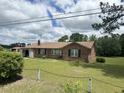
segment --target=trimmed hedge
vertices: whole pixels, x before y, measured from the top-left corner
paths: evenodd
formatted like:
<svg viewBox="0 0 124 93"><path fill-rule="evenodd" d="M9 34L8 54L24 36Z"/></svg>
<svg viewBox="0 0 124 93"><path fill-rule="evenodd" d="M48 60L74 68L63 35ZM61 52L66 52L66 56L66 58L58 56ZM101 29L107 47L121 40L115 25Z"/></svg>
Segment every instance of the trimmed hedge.
<svg viewBox="0 0 124 93"><path fill-rule="evenodd" d="M1 80L6 79L10 79L15 78L20 74L21 74L23 67L23 56L22 58L21 54L14 52L10 52L0 51L0 79L3 79Z"/></svg>
<svg viewBox="0 0 124 93"><path fill-rule="evenodd" d="M103 58L96 58L96 62L103 63L105 63L107 61Z"/></svg>

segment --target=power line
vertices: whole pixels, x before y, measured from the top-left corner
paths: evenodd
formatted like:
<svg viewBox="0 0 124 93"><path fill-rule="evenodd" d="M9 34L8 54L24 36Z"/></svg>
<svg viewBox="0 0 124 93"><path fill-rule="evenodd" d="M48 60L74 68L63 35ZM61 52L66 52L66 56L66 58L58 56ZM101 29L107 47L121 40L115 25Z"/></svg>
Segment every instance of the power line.
<svg viewBox="0 0 124 93"><path fill-rule="evenodd" d="M58 14L52 15L56 17L59 16L69 14L81 13L84 12L88 11L99 10L101 8L93 8L95 9L90 9L79 11L74 12L70 12L62 14ZM0 22L0 23L4 23L13 22L11 23L15 22L24 21L28 20L26 21L31 20L35 20L41 18L46 18L50 16L40 16L42 17L32 18L24 19L20 20L8 21L4 22Z"/></svg>
<svg viewBox="0 0 124 93"><path fill-rule="evenodd" d="M20 24L22 24L33 23L46 21L53 20L59 19L57 20L65 19L78 17L85 16L94 15L101 14L101 12L96 12L94 13L81 14L69 16L63 17L54 18L42 19L32 21L22 22L12 23L8 24L4 24L0 25L1 26L15 25Z"/></svg>

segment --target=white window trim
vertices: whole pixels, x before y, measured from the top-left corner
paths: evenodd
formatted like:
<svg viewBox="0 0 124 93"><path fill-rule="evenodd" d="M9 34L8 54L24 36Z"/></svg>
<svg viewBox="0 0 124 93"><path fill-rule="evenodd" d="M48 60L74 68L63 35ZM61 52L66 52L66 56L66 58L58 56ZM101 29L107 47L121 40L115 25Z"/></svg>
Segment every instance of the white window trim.
<svg viewBox="0 0 124 93"><path fill-rule="evenodd" d="M77 49L70 49L70 56L73 57L79 57L79 50ZM73 52L73 53L72 54L72 52ZM77 53L76 54L76 52L77 52Z"/></svg>
<svg viewBox="0 0 124 93"><path fill-rule="evenodd" d="M52 55L57 55L61 56L62 55L62 51L59 49L52 49Z"/></svg>

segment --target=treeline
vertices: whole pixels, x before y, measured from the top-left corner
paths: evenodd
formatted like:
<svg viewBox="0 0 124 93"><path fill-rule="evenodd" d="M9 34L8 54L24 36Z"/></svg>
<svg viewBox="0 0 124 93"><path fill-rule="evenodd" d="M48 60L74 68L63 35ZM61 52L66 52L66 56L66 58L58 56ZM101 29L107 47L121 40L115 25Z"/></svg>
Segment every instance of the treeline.
<svg viewBox="0 0 124 93"><path fill-rule="evenodd" d="M108 35L100 37L95 36L97 35L92 35L88 37L89 36L77 33L73 33L70 37L66 35L61 37L58 41L59 42L74 42L89 41L95 41L96 47L96 52L98 56L110 56L108 57L113 56L124 56L124 34L118 35L120 34L112 34L108 36Z"/></svg>
<svg viewBox="0 0 124 93"><path fill-rule="evenodd" d="M14 47L25 47L27 45L24 43L13 43L9 45L6 45L0 44L0 50L6 49L10 49Z"/></svg>
<svg viewBox="0 0 124 93"><path fill-rule="evenodd" d="M13 48L9 45L6 45L0 44L0 48L3 48L8 49Z"/></svg>

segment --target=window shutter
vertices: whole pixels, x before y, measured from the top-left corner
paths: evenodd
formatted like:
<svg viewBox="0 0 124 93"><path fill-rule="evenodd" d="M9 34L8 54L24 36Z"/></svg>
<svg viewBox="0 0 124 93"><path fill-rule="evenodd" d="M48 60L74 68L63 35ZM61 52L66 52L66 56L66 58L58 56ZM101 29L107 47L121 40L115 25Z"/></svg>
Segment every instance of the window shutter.
<svg viewBox="0 0 124 93"><path fill-rule="evenodd" d="M44 53L46 56L46 49L44 49Z"/></svg>
<svg viewBox="0 0 124 93"><path fill-rule="evenodd" d="M70 56L70 48L68 51L68 56Z"/></svg>
<svg viewBox="0 0 124 93"><path fill-rule="evenodd" d="M41 54L41 50L39 48L38 50L38 54Z"/></svg>
<svg viewBox="0 0 124 93"><path fill-rule="evenodd" d="M78 53L78 57L81 57L81 50L79 48Z"/></svg>

